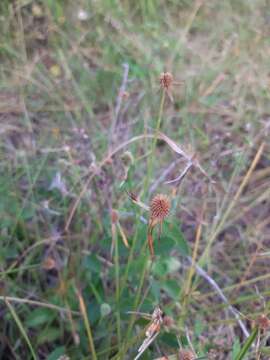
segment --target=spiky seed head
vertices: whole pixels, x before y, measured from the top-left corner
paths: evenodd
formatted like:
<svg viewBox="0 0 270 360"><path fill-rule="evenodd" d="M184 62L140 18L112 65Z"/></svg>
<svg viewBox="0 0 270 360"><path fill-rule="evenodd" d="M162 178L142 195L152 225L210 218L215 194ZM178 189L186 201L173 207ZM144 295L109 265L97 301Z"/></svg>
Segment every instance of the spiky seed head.
<svg viewBox="0 0 270 360"><path fill-rule="evenodd" d="M167 90L170 88L173 83L173 77L171 73L167 72L164 72L160 74L160 83L161 87Z"/></svg>
<svg viewBox="0 0 270 360"><path fill-rule="evenodd" d="M162 194L158 194L152 199L150 209L151 215L151 219L154 220L161 221L167 216L168 216L170 209L170 201L167 195Z"/></svg>
<svg viewBox="0 0 270 360"><path fill-rule="evenodd" d="M178 354L178 360L195 360L195 356L193 352L189 350L185 350L181 349Z"/></svg>

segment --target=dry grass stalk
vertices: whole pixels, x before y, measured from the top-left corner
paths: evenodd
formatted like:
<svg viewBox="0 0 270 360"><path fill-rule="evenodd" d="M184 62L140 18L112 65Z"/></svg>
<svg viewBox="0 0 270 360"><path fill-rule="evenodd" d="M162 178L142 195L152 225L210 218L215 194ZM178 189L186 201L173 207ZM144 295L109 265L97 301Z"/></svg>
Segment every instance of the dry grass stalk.
<svg viewBox="0 0 270 360"><path fill-rule="evenodd" d="M180 85L183 83L179 82L175 82L173 76L170 72L162 72L160 75L159 80L161 88L163 89L168 96L171 102L175 102L174 101L172 94L172 89L173 85Z"/></svg>
<svg viewBox="0 0 270 360"><path fill-rule="evenodd" d="M123 242L126 247L129 248L127 237L120 223L119 218L118 212L114 209L112 209L111 214L111 219L112 237L113 240L111 253L112 253L114 246L114 242L116 235L116 230L118 229Z"/></svg>
<svg viewBox="0 0 270 360"><path fill-rule="evenodd" d="M144 352L156 338L159 335L161 327L163 323L163 311L157 306L154 310L152 315L151 318L151 322L147 328L145 334L146 337L142 344L138 349L138 353L134 360L135 360L139 359Z"/></svg>
<svg viewBox="0 0 270 360"><path fill-rule="evenodd" d="M169 90L173 84L173 77L171 73L167 72L163 72L162 74L161 72L160 79L160 83L161 87L167 90Z"/></svg>

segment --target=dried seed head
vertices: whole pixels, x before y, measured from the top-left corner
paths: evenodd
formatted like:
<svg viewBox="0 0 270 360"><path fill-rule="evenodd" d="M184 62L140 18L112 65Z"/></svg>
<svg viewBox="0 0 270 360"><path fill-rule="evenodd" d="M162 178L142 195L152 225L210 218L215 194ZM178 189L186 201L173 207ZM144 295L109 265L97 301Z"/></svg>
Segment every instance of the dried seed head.
<svg viewBox="0 0 270 360"><path fill-rule="evenodd" d="M134 164L134 158L131 152L127 151L123 153L121 157L122 163L123 161L124 166L129 166L133 164Z"/></svg>
<svg viewBox="0 0 270 360"><path fill-rule="evenodd" d="M210 360L214 360L218 358L219 354L219 352L215 349L210 349L208 352L208 359Z"/></svg>
<svg viewBox="0 0 270 360"><path fill-rule="evenodd" d="M268 330L270 327L270 320L266 315L262 314L262 316L261 314L257 320L258 325L261 330Z"/></svg>
<svg viewBox="0 0 270 360"><path fill-rule="evenodd" d="M126 100L127 99L128 99L130 95L129 92L125 91L120 91L119 95L121 95L119 96Z"/></svg>
<svg viewBox="0 0 270 360"><path fill-rule="evenodd" d="M137 201L139 200L137 195L133 192L131 192L127 191L127 193L131 200L135 202L139 202Z"/></svg>
<svg viewBox="0 0 270 360"><path fill-rule="evenodd" d="M154 220L161 221L167 216L168 216L170 209L170 202L169 197L163 194L158 194L152 199L150 208L151 214L151 219Z"/></svg>
<svg viewBox="0 0 270 360"><path fill-rule="evenodd" d="M163 72L162 74L161 72L160 79L160 83L161 87L167 90L170 88L173 83L173 77L171 73L167 72Z"/></svg>
<svg viewBox="0 0 270 360"><path fill-rule="evenodd" d="M48 271L50 270L57 269L57 264L54 258L53 258L49 256L45 258L42 264L43 269Z"/></svg>
<svg viewBox="0 0 270 360"><path fill-rule="evenodd" d="M165 315L163 319L163 323L165 327L172 328L175 324L174 319L172 317Z"/></svg>
<svg viewBox="0 0 270 360"><path fill-rule="evenodd" d="M118 219L118 212L116 210L112 209L111 214L111 220L112 224L113 224L117 223Z"/></svg>
<svg viewBox="0 0 270 360"><path fill-rule="evenodd" d="M195 356L193 352L189 350L183 350L181 349L178 354L178 360L195 360Z"/></svg>

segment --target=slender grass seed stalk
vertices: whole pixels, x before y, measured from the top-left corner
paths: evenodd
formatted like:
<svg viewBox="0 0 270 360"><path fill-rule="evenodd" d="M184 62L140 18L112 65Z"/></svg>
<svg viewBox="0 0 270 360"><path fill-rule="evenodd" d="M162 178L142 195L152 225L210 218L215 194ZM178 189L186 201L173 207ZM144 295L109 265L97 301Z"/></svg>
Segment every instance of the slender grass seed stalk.
<svg viewBox="0 0 270 360"><path fill-rule="evenodd" d="M161 99L160 103L158 116L156 125L155 130L154 138L151 147L151 149L148 161L148 167L147 174L144 187L144 193L147 193L150 181L151 177L152 179L153 172L154 154L157 142L158 137L158 133L160 129L163 114L165 98L165 88L163 88L162 91Z"/></svg>
<svg viewBox="0 0 270 360"><path fill-rule="evenodd" d="M118 221L118 216L116 211L112 210L111 218L112 236L112 240L115 248L114 251L114 256L115 278L115 283L116 285L115 296L116 305L117 309L116 314L117 332L118 342L120 345L121 341L121 325L120 310L119 306L120 296L120 275L119 253L119 249L118 238L116 230L116 225Z"/></svg>

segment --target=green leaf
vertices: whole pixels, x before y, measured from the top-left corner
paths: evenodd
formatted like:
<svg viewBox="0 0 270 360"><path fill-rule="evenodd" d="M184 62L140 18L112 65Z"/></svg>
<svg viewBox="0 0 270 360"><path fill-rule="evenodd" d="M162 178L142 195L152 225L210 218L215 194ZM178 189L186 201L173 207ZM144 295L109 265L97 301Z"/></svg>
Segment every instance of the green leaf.
<svg viewBox="0 0 270 360"><path fill-rule="evenodd" d="M160 284L159 282L154 280L155 279L151 279L151 286L150 290L155 299L156 302L159 302L160 296Z"/></svg>
<svg viewBox="0 0 270 360"><path fill-rule="evenodd" d="M251 334L247 339L242 347L242 348L239 352L234 359L235 360L240 360L244 359L247 353L251 347L253 342L254 342L257 336L258 332L258 328L256 327Z"/></svg>
<svg viewBox="0 0 270 360"><path fill-rule="evenodd" d="M28 318L26 319L25 323L27 326L28 327L36 327L46 323L46 324L51 323L51 322L55 317L55 312L51 311L50 309L42 308L37 308L29 314Z"/></svg>
<svg viewBox="0 0 270 360"><path fill-rule="evenodd" d="M200 319L199 319L195 321L194 331L196 336L199 337L202 333L205 327L204 322Z"/></svg>
<svg viewBox="0 0 270 360"><path fill-rule="evenodd" d="M241 346L238 338L236 338L233 345L232 352L232 359L235 359L237 355L240 351L241 350Z"/></svg>
<svg viewBox="0 0 270 360"><path fill-rule="evenodd" d="M59 347L58 347L50 353L46 360L56 360L62 355L64 355L65 351L65 347L63 346Z"/></svg>
<svg viewBox="0 0 270 360"><path fill-rule="evenodd" d="M164 223L163 232L165 234L169 237L173 239L175 249L176 247L182 255L186 256L190 255L190 249L188 244L182 232L179 224L173 223Z"/></svg>
<svg viewBox="0 0 270 360"><path fill-rule="evenodd" d="M41 331L38 336L37 343L40 345L46 343L52 343L61 337L61 332L60 328L53 327L49 327Z"/></svg>
<svg viewBox="0 0 270 360"><path fill-rule="evenodd" d="M179 286L179 282L175 280L171 279L167 279L162 285L162 287L167 294L173 299L175 300L179 300L181 288Z"/></svg>
<svg viewBox="0 0 270 360"><path fill-rule="evenodd" d="M83 259L83 263L82 266L86 269L91 271L92 272L96 273L100 273L101 269L101 265L100 262L96 256L97 255L91 254Z"/></svg>
<svg viewBox="0 0 270 360"><path fill-rule="evenodd" d="M166 259L157 259L153 264L153 266L152 271L155 276L160 277L165 276L167 273L167 268Z"/></svg>
<svg viewBox="0 0 270 360"><path fill-rule="evenodd" d="M180 267L180 262L177 258L173 257L164 257L156 260L156 261L153 265L153 271L154 275L161 277L163 277L169 274L175 273Z"/></svg>
<svg viewBox="0 0 270 360"><path fill-rule="evenodd" d="M158 237L158 231L155 231L153 235L154 241L154 245L155 255L159 255L167 257L172 249L173 247L174 249L175 242L173 238L168 235L162 234L160 240Z"/></svg>
<svg viewBox="0 0 270 360"><path fill-rule="evenodd" d="M168 346L172 349L175 349L175 353L176 352L178 348L179 350L179 345L176 337L175 336L171 336L171 334L167 333L164 332L159 338L161 342L165 343Z"/></svg>
<svg viewBox="0 0 270 360"><path fill-rule="evenodd" d="M36 360L37 360L37 356L36 356L33 348L29 338L22 323L20 319L16 313L12 305L6 300L6 304L8 307L11 313L14 320L20 331L22 336L25 340L28 346L31 353L33 359Z"/></svg>

